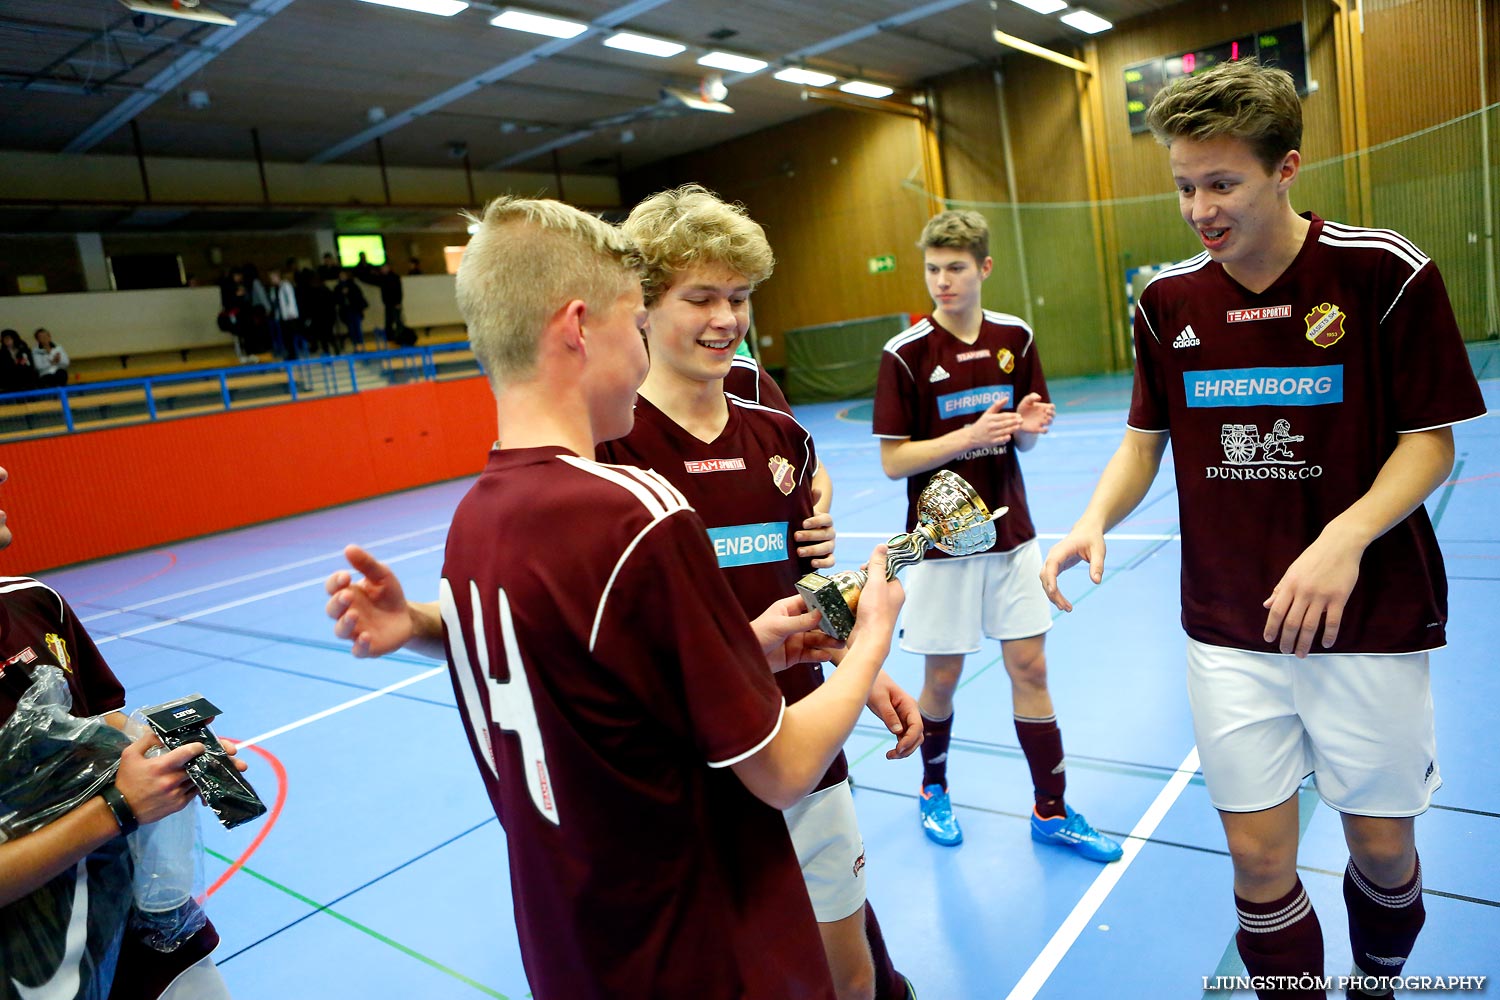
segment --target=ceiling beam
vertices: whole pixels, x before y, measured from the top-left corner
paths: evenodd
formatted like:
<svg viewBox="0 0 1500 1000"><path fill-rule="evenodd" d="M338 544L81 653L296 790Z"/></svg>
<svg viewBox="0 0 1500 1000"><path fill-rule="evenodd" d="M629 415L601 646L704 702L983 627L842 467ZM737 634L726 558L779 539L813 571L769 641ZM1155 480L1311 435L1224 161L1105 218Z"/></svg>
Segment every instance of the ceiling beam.
<svg viewBox="0 0 1500 1000"><path fill-rule="evenodd" d="M552 39L396 114L316 154L308 162L316 164L330 162L421 117L480 90L591 37L614 30L634 17L663 5L670 0L635 0L606 13L591 22L587 31L568 39Z"/></svg>
<svg viewBox="0 0 1500 1000"><path fill-rule="evenodd" d="M796 65L806 58L824 53L966 4L972 0L929 0L929 2L785 54L766 68L753 73L727 74L723 81L730 87L782 65ZM579 142L602 129L644 118L676 106L676 101L666 99L644 106L626 116L616 115L597 120L584 128L535 147L512 154L483 168L488 171L504 169Z"/></svg>
<svg viewBox="0 0 1500 1000"><path fill-rule="evenodd" d="M238 22L235 26L219 28L200 41L199 47L181 56L146 82L137 93L131 95L103 115L67 144L62 151L66 153L83 153L93 148L118 129L128 123L218 56L240 41L295 0L255 0L248 7L235 13Z"/></svg>

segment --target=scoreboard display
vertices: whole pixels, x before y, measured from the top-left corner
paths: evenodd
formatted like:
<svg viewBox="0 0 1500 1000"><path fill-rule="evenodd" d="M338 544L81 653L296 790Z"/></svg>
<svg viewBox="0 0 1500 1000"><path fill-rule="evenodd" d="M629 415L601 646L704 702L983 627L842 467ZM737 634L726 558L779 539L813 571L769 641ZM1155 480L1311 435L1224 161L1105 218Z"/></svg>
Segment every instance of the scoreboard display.
<svg viewBox="0 0 1500 1000"><path fill-rule="evenodd" d="M1196 75L1222 63L1255 56L1262 64L1276 66L1291 74L1298 93L1305 96L1308 89L1305 36L1301 22L1246 35L1192 51L1161 57L1126 67L1124 74L1127 108L1131 133L1147 131L1145 120L1146 111L1158 91L1180 77Z"/></svg>

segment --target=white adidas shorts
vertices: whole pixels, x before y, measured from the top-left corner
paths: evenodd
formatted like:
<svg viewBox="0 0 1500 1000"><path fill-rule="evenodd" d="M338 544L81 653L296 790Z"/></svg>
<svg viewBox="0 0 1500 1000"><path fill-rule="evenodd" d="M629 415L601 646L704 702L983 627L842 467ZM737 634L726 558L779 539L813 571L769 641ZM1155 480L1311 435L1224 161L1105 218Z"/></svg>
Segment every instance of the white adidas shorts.
<svg viewBox="0 0 1500 1000"><path fill-rule="evenodd" d="M831 923L849 916L859 910L866 901L865 858L849 782L845 781L812 793L783 813L818 923Z"/></svg>
<svg viewBox="0 0 1500 1000"><path fill-rule="evenodd" d="M1052 628L1052 608L1043 591L1039 577L1042 565L1039 544L1034 538L1009 552L980 554L961 558L925 560L907 569L905 585L907 595L903 611L900 647L907 652L934 655L972 654L980 651L984 637L1004 641L1041 635Z"/></svg>
<svg viewBox="0 0 1500 1000"><path fill-rule="evenodd" d="M1270 808L1290 798L1307 775L1313 773L1320 796L1338 812L1362 816L1405 817L1424 813L1442 780L1437 764L1428 652L1388 655L1356 654L1317 654L1305 659L1208 645L1187 639L1187 685L1204 778L1214 807L1227 812L1251 812Z"/></svg>

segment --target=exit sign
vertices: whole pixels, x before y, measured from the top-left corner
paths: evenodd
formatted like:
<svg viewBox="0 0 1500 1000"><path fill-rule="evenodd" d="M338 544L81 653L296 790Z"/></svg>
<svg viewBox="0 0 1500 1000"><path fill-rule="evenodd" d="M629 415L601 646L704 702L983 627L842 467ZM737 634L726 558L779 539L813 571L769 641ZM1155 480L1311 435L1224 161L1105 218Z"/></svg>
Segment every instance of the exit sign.
<svg viewBox="0 0 1500 1000"><path fill-rule="evenodd" d="M896 267L896 259L894 255L888 254L871 257L868 260L868 268L870 274L889 272L894 271Z"/></svg>

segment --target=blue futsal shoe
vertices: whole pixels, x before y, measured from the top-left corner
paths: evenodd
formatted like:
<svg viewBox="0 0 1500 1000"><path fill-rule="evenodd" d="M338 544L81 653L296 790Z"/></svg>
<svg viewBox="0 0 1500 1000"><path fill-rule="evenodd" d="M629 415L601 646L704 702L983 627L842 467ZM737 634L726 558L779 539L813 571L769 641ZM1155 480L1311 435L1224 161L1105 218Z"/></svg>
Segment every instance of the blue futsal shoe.
<svg viewBox="0 0 1500 1000"><path fill-rule="evenodd" d="M941 784L924 786L919 797L919 806L923 831L929 839L942 846L956 846L962 842L963 836L957 820L953 813L948 792Z"/></svg>
<svg viewBox="0 0 1500 1000"><path fill-rule="evenodd" d="M1106 863L1119 860L1123 853L1121 846L1114 840L1100 833L1089 824L1082 814L1077 812L1070 806L1066 806L1066 816L1043 819L1033 810L1030 824L1032 840L1040 843L1071 848L1083 857L1096 862Z"/></svg>

